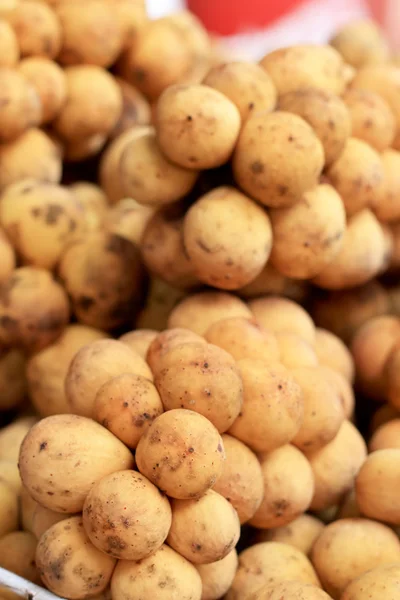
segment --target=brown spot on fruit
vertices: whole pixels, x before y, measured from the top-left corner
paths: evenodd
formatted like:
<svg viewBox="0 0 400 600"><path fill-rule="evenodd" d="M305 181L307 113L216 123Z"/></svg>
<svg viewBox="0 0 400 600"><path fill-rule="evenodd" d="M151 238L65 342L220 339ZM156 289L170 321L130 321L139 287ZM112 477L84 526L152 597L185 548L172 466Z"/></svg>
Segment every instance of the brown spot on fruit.
<svg viewBox="0 0 400 600"><path fill-rule="evenodd" d="M35 207L31 209L31 213L34 218L39 218L41 215L41 209L37 207Z"/></svg>
<svg viewBox="0 0 400 600"><path fill-rule="evenodd" d="M87 296L82 296L78 299L77 303L80 308L85 311L90 309L95 303L95 300Z"/></svg>
<svg viewBox="0 0 400 600"><path fill-rule="evenodd" d="M126 544L117 536L110 536L108 537L107 538L107 542L108 548L110 553L123 551L126 547Z"/></svg>
<svg viewBox="0 0 400 600"><path fill-rule="evenodd" d="M202 549L202 545L198 543L194 543L193 542L192 547L195 552L200 552Z"/></svg>
<svg viewBox="0 0 400 600"><path fill-rule="evenodd" d="M60 206L55 204L49 204L46 208L45 218L46 224L51 225L56 224L60 216L64 213L64 209Z"/></svg>
<svg viewBox="0 0 400 600"><path fill-rule="evenodd" d="M264 172L264 166L260 161L257 161L253 162L250 168L253 174L260 174Z"/></svg>
<svg viewBox="0 0 400 600"><path fill-rule="evenodd" d="M284 185L279 185L278 188L278 192L280 196L282 196L286 195L288 191L288 187Z"/></svg>
<svg viewBox="0 0 400 600"><path fill-rule="evenodd" d="M61 581L59 580L63 579L65 563L66 563L66 558L63 554L61 557L51 562L50 561L49 567L51 574L55 579Z"/></svg>
<svg viewBox="0 0 400 600"><path fill-rule="evenodd" d="M282 499L274 502L273 504L275 511L276 516L278 517L283 515L285 511L289 506L289 502L286 500Z"/></svg>

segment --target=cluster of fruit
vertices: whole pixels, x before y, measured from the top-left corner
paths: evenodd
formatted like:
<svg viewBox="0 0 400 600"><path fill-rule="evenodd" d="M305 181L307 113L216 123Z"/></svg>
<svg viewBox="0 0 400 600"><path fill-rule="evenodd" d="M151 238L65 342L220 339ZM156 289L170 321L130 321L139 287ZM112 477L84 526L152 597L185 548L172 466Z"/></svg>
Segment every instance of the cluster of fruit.
<svg viewBox="0 0 400 600"><path fill-rule="evenodd" d="M0 418L0 565L70 600L136 600L379 600L400 595L400 505L396 496L400 475L400 287L396 281L400 260L400 69L379 29L370 21L348 25L325 46L293 46L271 52L258 63L223 61L201 24L187 11L150 22L142 0L61 0L53 1L16 0L0 11ZM15 599L5 587L0 587L0 600Z"/></svg>

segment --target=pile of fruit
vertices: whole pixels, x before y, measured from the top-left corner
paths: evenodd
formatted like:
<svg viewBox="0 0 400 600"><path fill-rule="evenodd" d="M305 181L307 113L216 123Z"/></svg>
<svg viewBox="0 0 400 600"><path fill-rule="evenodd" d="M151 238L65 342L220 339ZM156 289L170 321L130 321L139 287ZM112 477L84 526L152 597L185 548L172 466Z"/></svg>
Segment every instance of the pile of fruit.
<svg viewBox="0 0 400 600"><path fill-rule="evenodd" d="M371 21L347 25L326 46L296 45L271 52L257 64L223 59L200 23L188 11L149 21L143 0L9 0L0 7L0 566L69 600L394 600L400 597L400 257L400 67L379 30ZM18 598L0 579L0 600Z"/></svg>

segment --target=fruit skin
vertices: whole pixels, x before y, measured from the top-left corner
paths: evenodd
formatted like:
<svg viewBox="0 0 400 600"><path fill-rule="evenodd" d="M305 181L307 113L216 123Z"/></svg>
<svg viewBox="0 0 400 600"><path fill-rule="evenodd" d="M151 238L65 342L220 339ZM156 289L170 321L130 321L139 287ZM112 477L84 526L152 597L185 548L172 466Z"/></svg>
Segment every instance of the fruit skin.
<svg viewBox="0 0 400 600"><path fill-rule="evenodd" d="M242 127L233 157L233 171L236 182L247 194L266 206L273 208L291 207L308 191L317 185L324 163L324 151L321 143L308 123L296 115L281 111L267 114L260 112L251 116ZM273 165L272 169L266 165Z"/></svg>
<svg viewBox="0 0 400 600"><path fill-rule="evenodd" d="M133 467L134 461L132 454L122 443L107 430L90 419L75 415L56 415L45 418L32 427L22 444L19 459L19 465L22 481L34 499L44 506L57 512L74 513L81 511L86 497L93 485L107 474Z"/></svg>
<svg viewBox="0 0 400 600"><path fill-rule="evenodd" d="M89 538L95 547L112 557L127 560L138 561L152 554L160 548L167 537L171 524L171 509L168 499L159 493L159 490L142 475L136 472L127 470L113 473L102 478L90 491L85 501L83 509L83 521L85 530Z"/></svg>
<svg viewBox="0 0 400 600"><path fill-rule="evenodd" d="M273 584L288 581L295 581L320 587L316 572L307 557L299 550L287 544L278 542L265 542L251 546L239 554L239 566L232 585L225 600L252 600L254 593L268 583Z"/></svg>
<svg viewBox="0 0 400 600"><path fill-rule="evenodd" d="M81 516L75 516L55 524L43 534L38 543L36 554L36 562L42 579L48 589L58 595L75 600L96 595L104 591L109 583L116 563L115 559L101 552L92 545L85 532Z"/></svg>
<svg viewBox="0 0 400 600"><path fill-rule="evenodd" d="M157 370L155 377L155 384L162 400L165 410L184 408L197 412L207 418L222 433L230 428L240 413L243 402L243 385L240 372L232 356L222 348L209 344L193 342L174 347L163 357L162 368Z"/></svg>
<svg viewBox="0 0 400 600"><path fill-rule="evenodd" d="M389 527L372 520L360 518L340 519L326 526L315 543L311 555L311 560L320 578L324 588L335 600L339 600L346 586L358 576L376 567L381 565L399 562L400 558L400 543L396 535Z"/></svg>
<svg viewBox="0 0 400 600"><path fill-rule="evenodd" d="M171 498L186 499L198 498L214 485L222 473L225 457L225 453L221 436L209 420L197 413L186 409L175 409L165 412L156 419L142 436L137 447L135 457L139 471Z"/></svg>
<svg viewBox="0 0 400 600"><path fill-rule="evenodd" d="M144 360L127 346L121 342L111 339L100 339L84 346L76 353L70 364L65 380L65 392L70 412L94 419L96 396L102 386L113 378L128 373L137 374L152 382L152 373Z"/></svg>
<svg viewBox="0 0 400 600"><path fill-rule="evenodd" d="M163 545L159 550L149 557L137 562L119 560L113 574L111 584L111 593L114 598L126 598L126 600L139 600L145 598L157 598L157 600L202 600L202 586L201 579L195 567L188 561L167 545ZM134 577L135 585L131 585Z"/></svg>
<svg viewBox="0 0 400 600"><path fill-rule="evenodd" d="M241 122L239 110L229 99L218 91L207 86L198 84L186 85L182 84L171 86L165 90L158 101L156 111L156 126L158 143L162 151L170 161L188 169L202 170L215 168L221 166L228 161L235 147L240 130Z"/></svg>
<svg viewBox="0 0 400 600"><path fill-rule="evenodd" d="M135 245L123 237L102 231L98 231L91 234L67 248L61 259L59 266L59 274L71 298L74 311L79 321L84 324L93 327L110 331L131 321L134 317L141 299L143 291L144 275L138 251ZM92 274L94 269L98 274L97 278L93 278Z"/></svg>
<svg viewBox="0 0 400 600"><path fill-rule="evenodd" d="M9 278L0 287L0 347L7 348L14 347L19 348L28 353L38 352L54 342L61 334L68 323L70 316L70 310L68 298L65 290L53 277L51 273L44 269L35 267L19 267L13 271Z"/></svg>
<svg viewBox="0 0 400 600"><path fill-rule="evenodd" d="M272 245L272 233L271 224L267 213L250 198L230 186L221 186L199 198L186 213L183 226L183 239L186 252L195 275L204 283L223 289L231 290L238 289L249 283L259 275L268 260ZM238 239L242 240L240 244L236 244Z"/></svg>

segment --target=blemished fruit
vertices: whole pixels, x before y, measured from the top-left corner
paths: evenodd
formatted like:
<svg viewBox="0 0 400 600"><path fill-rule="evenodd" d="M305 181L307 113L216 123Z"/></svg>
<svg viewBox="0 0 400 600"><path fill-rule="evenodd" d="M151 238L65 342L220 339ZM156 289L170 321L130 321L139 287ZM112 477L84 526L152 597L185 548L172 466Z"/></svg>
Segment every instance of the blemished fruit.
<svg viewBox="0 0 400 600"><path fill-rule="evenodd" d="M399 600L400 516L398 493L400 479L400 64L379 27L368 19L347 24L325 44L298 44L271 50L258 62L238 59L223 48L188 9L154 20L147 13L145 0L0 0L0 566L70 600ZM16 600L16 595L0 585L0 600ZM22 594L38 597L42 594L26 583Z"/></svg>

